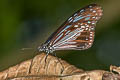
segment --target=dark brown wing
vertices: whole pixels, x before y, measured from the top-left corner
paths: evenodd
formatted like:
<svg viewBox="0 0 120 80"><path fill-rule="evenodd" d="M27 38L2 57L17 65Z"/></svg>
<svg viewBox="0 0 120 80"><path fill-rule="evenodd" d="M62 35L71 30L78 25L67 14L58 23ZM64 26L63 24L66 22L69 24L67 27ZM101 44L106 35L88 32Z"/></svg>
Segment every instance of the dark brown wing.
<svg viewBox="0 0 120 80"><path fill-rule="evenodd" d="M92 46L94 39L95 32L95 28L97 21L101 18L102 14L102 10L100 6L96 4L90 4L92 5L88 5L88 6L81 9L75 13L66 21L65 22L61 27L57 29L55 33L48 39L46 43L49 42L49 46L55 47L53 48L56 50L67 50L71 49L78 50L82 50L90 48Z"/></svg>

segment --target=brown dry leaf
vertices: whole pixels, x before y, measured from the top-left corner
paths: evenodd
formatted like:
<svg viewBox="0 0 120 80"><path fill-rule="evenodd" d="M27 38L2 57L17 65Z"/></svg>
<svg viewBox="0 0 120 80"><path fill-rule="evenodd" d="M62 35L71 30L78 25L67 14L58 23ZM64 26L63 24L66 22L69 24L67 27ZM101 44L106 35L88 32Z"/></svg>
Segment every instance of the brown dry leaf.
<svg viewBox="0 0 120 80"><path fill-rule="evenodd" d="M16 66L11 67L4 71L0 72L0 80L102 80L102 79L104 80L103 75L103 74L107 72L108 71L101 70L85 71L84 71L81 69L76 68L76 67L67 63L66 61L62 60L59 59L53 56L49 55L47 58L46 63L45 60L46 54L44 53L42 53L36 56L32 59L28 60L16 65Z"/></svg>

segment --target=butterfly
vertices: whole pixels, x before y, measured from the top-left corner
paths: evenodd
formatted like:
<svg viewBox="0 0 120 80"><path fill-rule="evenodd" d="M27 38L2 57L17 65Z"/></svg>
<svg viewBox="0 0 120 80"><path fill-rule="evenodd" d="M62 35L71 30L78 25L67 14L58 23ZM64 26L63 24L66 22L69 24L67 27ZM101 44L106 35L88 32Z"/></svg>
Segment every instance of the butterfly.
<svg viewBox="0 0 120 80"><path fill-rule="evenodd" d="M97 22L101 17L103 15L103 11L99 5L95 4L91 4L81 9L76 12L71 16L56 30L48 39L45 43L38 47L38 51L40 52L43 51L47 53L47 56L49 53L53 53L54 51L61 50L83 50L87 49L91 47L93 43L95 34L95 27Z"/></svg>
<svg viewBox="0 0 120 80"><path fill-rule="evenodd" d="M99 5L95 4L91 4L81 9L76 12L71 16L56 30L48 39L45 43L38 47L38 51L40 52L43 51L47 54L45 58L45 64L46 62L46 61L48 54L52 54L54 51L61 50L83 50L87 49L91 47L93 43L95 34L95 27L97 22L101 17L103 15L102 11L103 12L102 8ZM30 72L32 64L32 63L31 61L31 65L29 71L30 73L31 71ZM61 65L62 64L59 60L59 58L58 61L59 61ZM63 69L65 68L62 65ZM56 56L55 52L54 55Z"/></svg>

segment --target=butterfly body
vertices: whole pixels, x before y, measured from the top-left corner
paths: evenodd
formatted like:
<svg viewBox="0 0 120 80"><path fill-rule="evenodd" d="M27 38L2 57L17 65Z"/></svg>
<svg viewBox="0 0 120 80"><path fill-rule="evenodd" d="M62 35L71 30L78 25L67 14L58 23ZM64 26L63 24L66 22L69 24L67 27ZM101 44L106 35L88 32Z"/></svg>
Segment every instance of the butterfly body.
<svg viewBox="0 0 120 80"><path fill-rule="evenodd" d="M50 46L49 43L44 43L46 44L42 44L42 45L38 47L39 52L43 51L47 53L53 53L54 50L55 52L54 47Z"/></svg>
<svg viewBox="0 0 120 80"><path fill-rule="evenodd" d="M70 17L55 31L48 39L44 44L38 47L39 52L40 51L43 51L47 53L52 53L57 50L84 50L90 48L92 46L94 39L95 32L95 28L97 21L101 18L102 14L102 10L100 6L96 4L91 4L79 10Z"/></svg>

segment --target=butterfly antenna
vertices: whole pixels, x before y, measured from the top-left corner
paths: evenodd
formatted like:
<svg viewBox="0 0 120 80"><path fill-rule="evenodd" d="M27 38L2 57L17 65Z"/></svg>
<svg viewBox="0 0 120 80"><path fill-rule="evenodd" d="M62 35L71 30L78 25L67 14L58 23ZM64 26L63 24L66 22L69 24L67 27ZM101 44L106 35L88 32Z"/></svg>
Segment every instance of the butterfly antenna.
<svg viewBox="0 0 120 80"><path fill-rule="evenodd" d="M32 50L34 48L23 48L20 50Z"/></svg>

